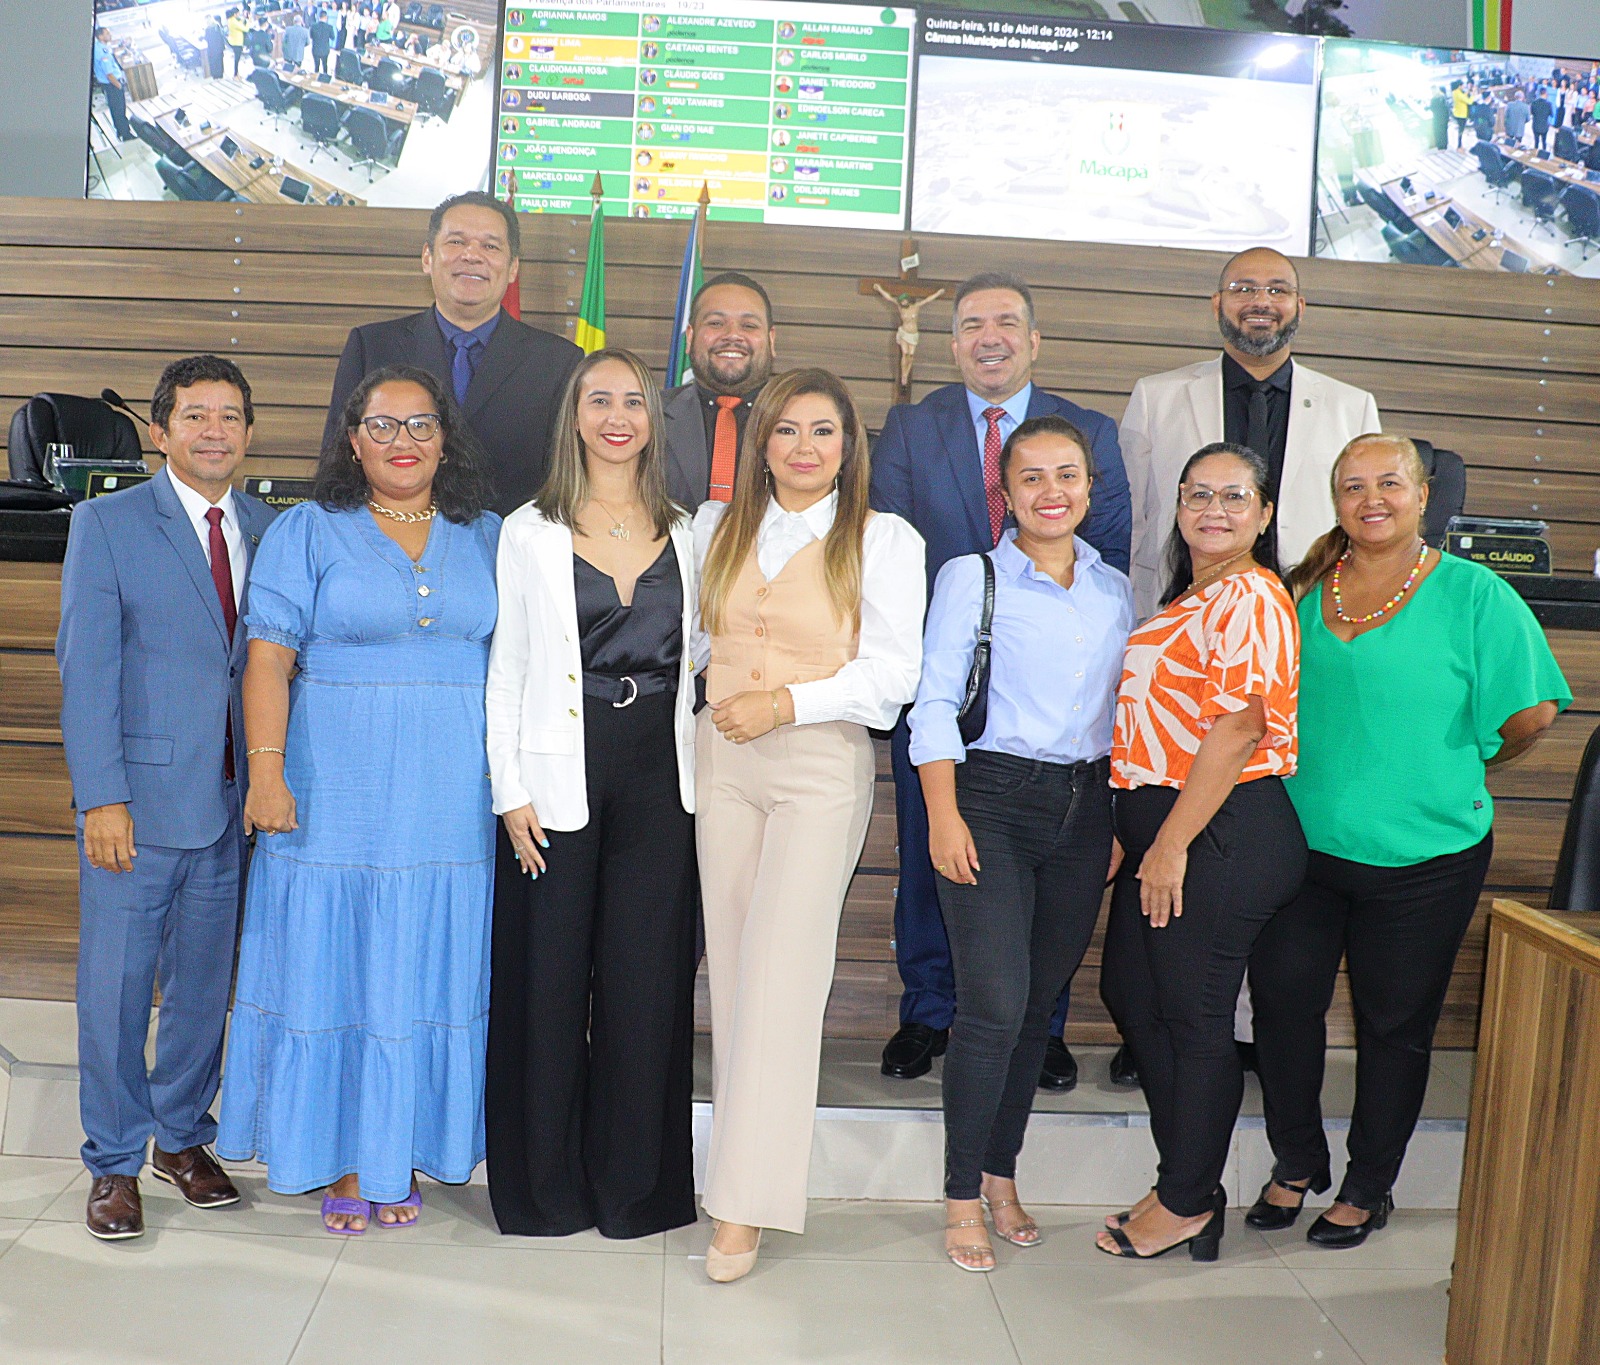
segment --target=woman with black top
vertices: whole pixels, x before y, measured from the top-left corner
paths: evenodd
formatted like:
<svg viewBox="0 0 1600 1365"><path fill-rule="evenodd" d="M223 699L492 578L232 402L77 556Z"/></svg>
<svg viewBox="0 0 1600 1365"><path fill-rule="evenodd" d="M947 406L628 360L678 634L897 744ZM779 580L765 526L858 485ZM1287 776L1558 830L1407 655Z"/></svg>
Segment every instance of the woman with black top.
<svg viewBox="0 0 1600 1365"><path fill-rule="evenodd" d="M694 750L689 636L693 558L688 519L666 496L658 392L642 360L610 348L582 360L567 384L553 434L550 474L536 498L507 518L496 570L501 597L487 684L488 745L495 812L503 818L497 857L487 1075L488 1175L492 1205L502 1233L559 1236L593 1227L606 1237L635 1238L695 1221L691 1127L694 918Z"/></svg>

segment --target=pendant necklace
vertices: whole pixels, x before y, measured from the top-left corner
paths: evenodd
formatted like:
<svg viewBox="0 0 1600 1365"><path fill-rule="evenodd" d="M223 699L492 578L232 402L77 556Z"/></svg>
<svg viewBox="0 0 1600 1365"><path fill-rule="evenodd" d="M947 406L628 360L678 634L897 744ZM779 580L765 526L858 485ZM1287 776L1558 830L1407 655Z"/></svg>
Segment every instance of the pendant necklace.
<svg viewBox="0 0 1600 1365"><path fill-rule="evenodd" d="M1191 582L1188 591L1193 591L1198 588L1207 585L1219 577L1227 568L1252 554L1255 546L1251 547L1220 563L1207 570L1205 574L1197 577Z"/></svg>
<svg viewBox="0 0 1600 1365"><path fill-rule="evenodd" d="M600 506L613 523L608 532L609 536L616 539L627 540L631 538L626 524L632 514L631 508L619 519L606 504L596 496L592 500Z"/></svg>

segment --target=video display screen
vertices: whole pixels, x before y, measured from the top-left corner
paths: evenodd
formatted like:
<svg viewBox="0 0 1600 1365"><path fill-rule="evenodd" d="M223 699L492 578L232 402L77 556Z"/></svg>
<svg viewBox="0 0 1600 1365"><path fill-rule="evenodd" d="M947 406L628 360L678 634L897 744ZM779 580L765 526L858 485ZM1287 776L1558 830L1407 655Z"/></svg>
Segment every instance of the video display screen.
<svg viewBox="0 0 1600 1365"><path fill-rule="evenodd" d="M1594 61L1329 39L1324 48L1319 141L1316 255L1348 260L1389 261L1491 271L1600 275L1594 244L1600 236L1600 142L1592 110L1600 85L1600 66Z"/></svg>
<svg viewBox="0 0 1600 1365"><path fill-rule="evenodd" d="M918 24L916 132L910 226L921 231L1216 249L1261 245L1305 255L1310 240L1316 106L1317 41L1310 38L972 12L922 11Z"/></svg>
<svg viewBox="0 0 1600 1365"><path fill-rule="evenodd" d="M823 3L771 3L766 0L661 0L651 5L605 0L587 8L541 5L508 7L500 71L496 185L523 212L588 213L593 176L601 173L606 212L647 218L693 215L704 181L713 218L862 227L904 226L913 10Z"/></svg>

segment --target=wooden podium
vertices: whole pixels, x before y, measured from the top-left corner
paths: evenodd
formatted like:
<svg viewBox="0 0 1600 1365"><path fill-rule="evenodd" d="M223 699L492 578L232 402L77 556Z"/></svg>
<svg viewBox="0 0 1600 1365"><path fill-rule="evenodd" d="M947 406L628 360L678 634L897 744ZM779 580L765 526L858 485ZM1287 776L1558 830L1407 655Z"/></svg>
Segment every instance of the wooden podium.
<svg viewBox="0 0 1600 1365"><path fill-rule="evenodd" d="M1450 1296L1446 1358L1448 1365L1586 1365L1600 1364L1600 914L1541 912L1508 900L1495 900L1490 921L1479 1047L1464 1161L1455 1269Z"/></svg>

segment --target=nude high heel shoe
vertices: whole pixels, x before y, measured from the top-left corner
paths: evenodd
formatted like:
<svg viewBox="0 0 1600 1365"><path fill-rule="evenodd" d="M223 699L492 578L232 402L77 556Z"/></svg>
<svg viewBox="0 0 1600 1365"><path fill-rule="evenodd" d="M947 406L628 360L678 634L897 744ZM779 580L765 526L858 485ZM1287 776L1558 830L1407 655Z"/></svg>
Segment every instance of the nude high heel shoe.
<svg viewBox="0 0 1600 1365"><path fill-rule="evenodd" d="M744 1277L753 1269L757 1261L762 1230L757 1228L757 1246L746 1253L726 1253L719 1250L713 1245L708 1247L706 1255L706 1272L710 1280L719 1283L729 1283Z"/></svg>

